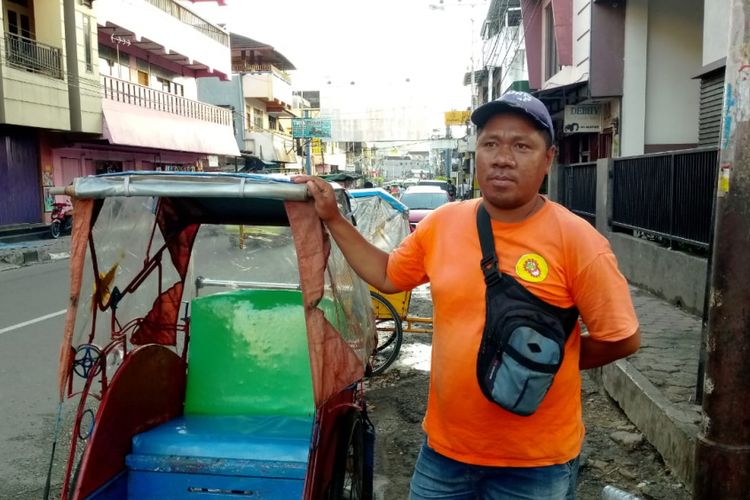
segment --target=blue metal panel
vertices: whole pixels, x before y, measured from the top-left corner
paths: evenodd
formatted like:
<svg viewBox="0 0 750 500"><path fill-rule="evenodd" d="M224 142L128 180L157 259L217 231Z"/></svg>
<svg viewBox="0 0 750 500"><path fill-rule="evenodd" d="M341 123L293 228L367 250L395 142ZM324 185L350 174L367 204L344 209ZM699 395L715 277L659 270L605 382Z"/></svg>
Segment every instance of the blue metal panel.
<svg viewBox="0 0 750 500"><path fill-rule="evenodd" d="M36 133L32 131L20 128L8 129L0 135L0 191L3 197L3 208L0 212L0 225L24 223L36 223L41 221L42 208L40 191L41 187L39 168L39 148Z"/></svg>
<svg viewBox="0 0 750 500"><path fill-rule="evenodd" d="M195 474L175 474L156 472L130 472L128 480L128 498L141 500L148 499L188 499L197 500L205 498L213 500L218 499L228 499L235 500L246 498L269 500L286 500L302 498L304 484L304 480L273 479L252 477L214 476Z"/></svg>
<svg viewBox="0 0 750 500"><path fill-rule="evenodd" d="M123 500L127 498L127 481L128 475L126 470L123 470L112 479L87 497L87 500Z"/></svg>
<svg viewBox="0 0 750 500"><path fill-rule="evenodd" d="M175 419L133 438L133 454L162 455L267 461L278 461L307 463L311 441L313 417L251 416L210 416L188 415Z"/></svg>

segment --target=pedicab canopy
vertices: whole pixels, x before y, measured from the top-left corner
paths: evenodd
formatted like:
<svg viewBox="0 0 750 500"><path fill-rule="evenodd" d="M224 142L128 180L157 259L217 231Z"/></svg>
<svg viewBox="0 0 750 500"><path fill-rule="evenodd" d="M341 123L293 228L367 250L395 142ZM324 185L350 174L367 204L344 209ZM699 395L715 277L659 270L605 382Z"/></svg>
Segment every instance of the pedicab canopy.
<svg viewBox="0 0 750 500"><path fill-rule="evenodd" d="M207 291L198 285L219 285L224 291L255 286L301 289L307 334L315 405L319 406L331 396L362 378L374 337L368 287L356 276L329 238L307 195L306 186L282 179L246 174L134 172L78 178L63 191L74 198L74 217L71 250L71 288L60 359L59 380L61 402L71 386L71 364L80 345L108 346L113 338L128 335L125 349L150 343L176 347L185 330L177 325L187 323L190 299ZM105 349L107 371L115 371L124 353ZM324 299L341 316L333 319L318 306Z"/></svg>
<svg viewBox="0 0 750 500"><path fill-rule="evenodd" d="M349 191L353 201L353 214L356 221L358 230L364 235L367 240L382 250L388 252L393 251L410 232L408 217L408 207L402 203L382 188L369 188L367 189L354 189Z"/></svg>

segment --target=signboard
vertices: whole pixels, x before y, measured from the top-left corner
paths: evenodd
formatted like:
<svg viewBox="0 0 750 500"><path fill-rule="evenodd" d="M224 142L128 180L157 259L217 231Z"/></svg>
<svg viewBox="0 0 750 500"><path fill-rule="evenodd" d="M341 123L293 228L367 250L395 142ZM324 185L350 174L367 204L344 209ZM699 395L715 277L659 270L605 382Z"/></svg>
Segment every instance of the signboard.
<svg viewBox="0 0 750 500"><path fill-rule="evenodd" d="M569 105L565 107L563 132L566 134L583 133L599 133L602 129L601 125L602 119L602 109L600 104L589 104Z"/></svg>
<svg viewBox="0 0 750 500"><path fill-rule="evenodd" d="M316 138L313 138L311 144L312 154L315 155L321 155L322 153L322 149L321 140Z"/></svg>
<svg viewBox="0 0 750 500"><path fill-rule="evenodd" d="M294 138L330 138L331 134L331 122L329 119L317 118L292 118L292 134Z"/></svg>
<svg viewBox="0 0 750 500"><path fill-rule="evenodd" d="M470 117L470 111L461 111L453 110L444 113L445 125L449 126L454 125L465 125L469 121Z"/></svg>

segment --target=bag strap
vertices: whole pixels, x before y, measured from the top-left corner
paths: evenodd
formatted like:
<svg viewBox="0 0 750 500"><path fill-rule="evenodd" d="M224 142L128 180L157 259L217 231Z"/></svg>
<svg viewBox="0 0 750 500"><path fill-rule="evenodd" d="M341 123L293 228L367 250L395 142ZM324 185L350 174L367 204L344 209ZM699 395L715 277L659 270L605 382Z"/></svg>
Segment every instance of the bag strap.
<svg viewBox="0 0 750 500"><path fill-rule="evenodd" d="M481 268L485 278L485 282L488 287L493 286L501 282L502 277L499 271L499 262L496 254L490 216L481 202L477 212L477 226L482 253Z"/></svg>

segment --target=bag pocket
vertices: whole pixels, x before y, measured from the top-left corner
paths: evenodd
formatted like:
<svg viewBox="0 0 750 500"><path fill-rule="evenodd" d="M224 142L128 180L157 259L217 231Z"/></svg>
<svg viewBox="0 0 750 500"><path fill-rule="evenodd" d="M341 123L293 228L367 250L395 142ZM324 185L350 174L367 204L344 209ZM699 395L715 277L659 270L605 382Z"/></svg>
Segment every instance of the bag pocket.
<svg viewBox="0 0 750 500"><path fill-rule="evenodd" d="M563 357L564 345L559 336L542 333L528 324L507 326L510 330L502 349L496 350L493 354L489 368L485 373L483 391L491 396L491 400L510 412L523 416L531 415L536 411L550 388Z"/></svg>

